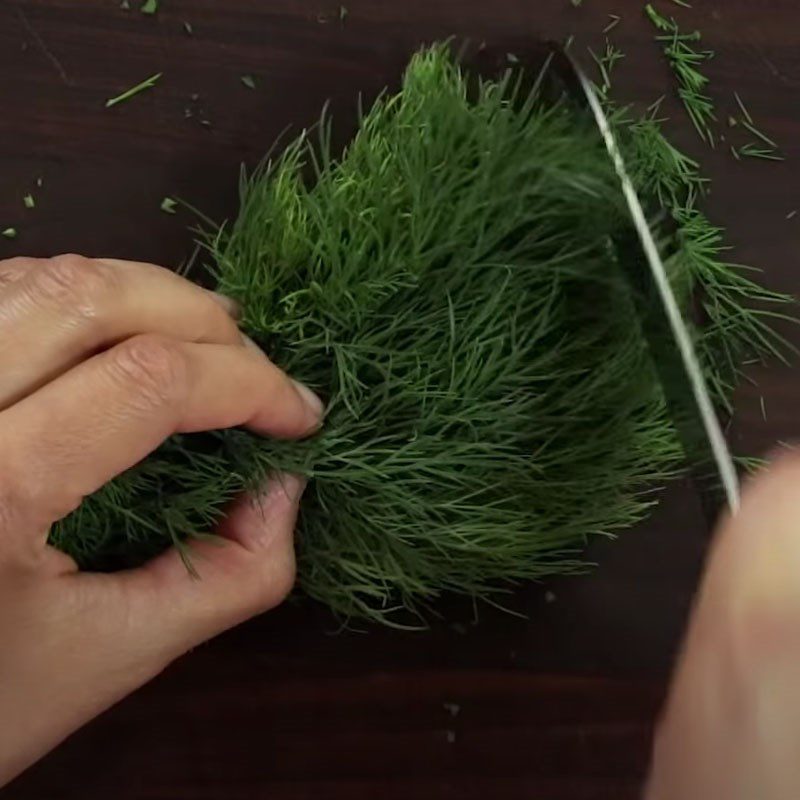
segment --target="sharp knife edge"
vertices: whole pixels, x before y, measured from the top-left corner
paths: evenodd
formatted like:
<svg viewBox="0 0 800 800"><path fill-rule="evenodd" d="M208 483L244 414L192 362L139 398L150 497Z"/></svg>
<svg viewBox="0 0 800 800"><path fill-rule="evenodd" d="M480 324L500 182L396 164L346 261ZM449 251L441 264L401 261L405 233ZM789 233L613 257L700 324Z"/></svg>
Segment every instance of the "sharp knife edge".
<svg viewBox="0 0 800 800"><path fill-rule="evenodd" d="M607 117L590 82L578 65L569 58L599 129L620 181L624 195L661 299L691 385L692 390L721 480L723 490L731 513L736 515L740 506L740 488L735 466L710 397L705 379L690 335L673 292L663 263L636 191L626 169L624 161Z"/></svg>

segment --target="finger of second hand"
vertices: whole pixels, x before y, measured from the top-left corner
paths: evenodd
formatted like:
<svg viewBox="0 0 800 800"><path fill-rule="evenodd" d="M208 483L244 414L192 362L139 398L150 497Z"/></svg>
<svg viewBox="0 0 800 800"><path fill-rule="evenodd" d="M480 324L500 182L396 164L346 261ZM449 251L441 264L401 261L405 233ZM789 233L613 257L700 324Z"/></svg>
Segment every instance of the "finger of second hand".
<svg viewBox="0 0 800 800"><path fill-rule="evenodd" d="M4 443L5 479L13 483L11 495L24 501L23 515L38 532L73 510L84 497L149 454L171 434L244 425L261 434L297 439L314 431L320 423L321 403L307 388L295 383L261 353L241 346L187 343L163 337L149 335L134 337L86 361L0 414L0 438Z"/></svg>
<svg viewBox="0 0 800 800"><path fill-rule="evenodd" d="M72 255L40 260L24 259L8 267L16 269L16 278L0 289L0 409L7 407L97 351L135 334L152 332L188 341L227 343L239 342L239 333L231 313L234 309L222 299L163 268L149 264L102 259L94 260Z"/></svg>

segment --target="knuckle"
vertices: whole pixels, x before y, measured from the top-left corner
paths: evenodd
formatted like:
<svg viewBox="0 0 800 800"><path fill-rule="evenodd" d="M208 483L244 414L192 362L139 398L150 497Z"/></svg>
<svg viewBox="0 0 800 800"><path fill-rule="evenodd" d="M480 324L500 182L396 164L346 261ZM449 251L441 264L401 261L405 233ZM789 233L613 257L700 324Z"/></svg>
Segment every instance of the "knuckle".
<svg viewBox="0 0 800 800"><path fill-rule="evenodd" d="M60 491L53 491L52 487L42 487L41 483L30 473L23 474L18 470L10 468L0 471L0 533L4 536L26 535L31 532L46 533L54 521L61 519L73 511L77 506L82 498L71 497Z"/></svg>
<svg viewBox="0 0 800 800"><path fill-rule="evenodd" d="M17 281L25 275L35 262L33 259L22 257L14 257L0 262L0 289Z"/></svg>
<svg viewBox="0 0 800 800"><path fill-rule="evenodd" d="M31 272L32 291L36 298L50 304L69 308L82 316L91 318L97 316L104 302L118 287L118 277L114 270L106 268L90 259L78 255L68 254L50 258Z"/></svg>
<svg viewBox="0 0 800 800"><path fill-rule="evenodd" d="M77 509L84 497L72 487L69 481L64 480L55 487L46 479L47 469L45 465L61 463L63 454L61 445L49 437L44 438L25 451L25 457L11 458L5 466L0 465L0 534L22 529L40 531L47 531L54 522L64 518Z"/></svg>
<svg viewBox="0 0 800 800"><path fill-rule="evenodd" d="M175 405L184 398L188 385L188 367L185 356L177 343L169 338L151 334L143 334L127 340L110 351L111 369L117 379L123 383L126 390L132 393L142 407L149 408Z"/></svg>

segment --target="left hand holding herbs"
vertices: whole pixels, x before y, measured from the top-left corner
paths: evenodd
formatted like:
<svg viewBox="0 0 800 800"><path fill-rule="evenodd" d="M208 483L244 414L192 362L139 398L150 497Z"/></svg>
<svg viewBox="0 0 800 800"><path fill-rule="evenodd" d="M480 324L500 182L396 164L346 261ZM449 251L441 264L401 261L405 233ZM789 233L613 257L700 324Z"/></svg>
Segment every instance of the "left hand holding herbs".
<svg viewBox="0 0 800 800"><path fill-rule="evenodd" d="M261 434L290 438L301 437L318 427L322 404L308 389L294 382L242 337L231 314L233 303L153 265L64 255L53 259L18 258L0 262L0 671L0 787L84 723L156 675L175 658L211 636L281 602L294 581L293 529L303 482L289 474L274 478L262 496L236 502L215 541L197 540L185 545L201 579L191 577L175 548L137 570L108 574L81 573L72 559L46 544L51 525L78 507L82 499L143 458L173 433L244 425Z"/></svg>

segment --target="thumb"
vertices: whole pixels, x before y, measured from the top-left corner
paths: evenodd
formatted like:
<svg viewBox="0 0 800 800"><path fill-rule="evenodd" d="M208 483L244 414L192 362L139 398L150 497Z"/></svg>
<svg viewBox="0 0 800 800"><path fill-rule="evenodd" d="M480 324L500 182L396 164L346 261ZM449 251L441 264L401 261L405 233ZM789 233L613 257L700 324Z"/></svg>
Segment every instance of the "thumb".
<svg viewBox="0 0 800 800"><path fill-rule="evenodd" d="M296 477L283 475L272 478L264 494L236 502L221 529L222 539L195 541L188 545L189 557L198 576L192 576L174 549L142 568L125 573L110 574L69 572L46 581L35 582L19 596L19 628L28 647L0 649L0 663L7 652L13 656L13 674L20 678L13 686L0 685L0 706L24 723L20 730L32 745L12 767L17 772L66 737L70 732L160 672L171 661L200 642L253 615L279 604L294 582L293 530L304 482Z"/></svg>
<svg viewBox="0 0 800 800"><path fill-rule="evenodd" d="M800 458L783 456L746 490L740 514L723 525L711 557L663 721L657 735L648 800L751 800L776 800L800 796L800 761L797 757L800 734L800 482Z"/></svg>
<svg viewBox="0 0 800 800"><path fill-rule="evenodd" d="M234 503L218 532L220 538L195 540L187 545L192 574L178 552L173 549L139 569L118 577L128 582L125 593L131 618L141 621L148 641L162 649L162 658L168 661L220 632L281 603L292 588L295 577L293 534L305 481L297 475L279 474L270 478L264 492L242 497Z"/></svg>

